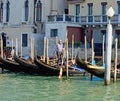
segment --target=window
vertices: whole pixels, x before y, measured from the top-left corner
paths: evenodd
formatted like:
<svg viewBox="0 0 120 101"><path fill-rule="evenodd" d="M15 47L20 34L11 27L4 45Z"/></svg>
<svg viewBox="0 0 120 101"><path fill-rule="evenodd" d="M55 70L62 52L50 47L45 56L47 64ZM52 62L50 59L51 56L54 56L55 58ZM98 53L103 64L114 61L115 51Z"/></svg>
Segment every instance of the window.
<svg viewBox="0 0 120 101"><path fill-rule="evenodd" d="M120 48L120 30L116 30L115 33L116 31L116 36L118 39L118 48Z"/></svg>
<svg viewBox="0 0 120 101"><path fill-rule="evenodd" d="M115 30L116 36L116 37L118 40L118 48L120 48L120 30L118 29Z"/></svg>
<svg viewBox="0 0 120 101"><path fill-rule="evenodd" d="M102 2L101 5L102 19L102 21L105 22L107 21L106 10L106 8L107 2Z"/></svg>
<svg viewBox="0 0 120 101"><path fill-rule="evenodd" d="M80 10L80 4L76 4L75 7L75 12L76 18L76 22L79 22L79 18Z"/></svg>
<svg viewBox="0 0 120 101"><path fill-rule="evenodd" d="M120 34L117 34L118 42L118 48L120 48Z"/></svg>
<svg viewBox="0 0 120 101"><path fill-rule="evenodd" d="M3 3L1 1L0 8L0 22L2 22L3 18Z"/></svg>
<svg viewBox="0 0 120 101"><path fill-rule="evenodd" d="M37 2L36 11L36 19L37 21L41 21L42 9L42 5L40 0Z"/></svg>
<svg viewBox="0 0 120 101"><path fill-rule="evenodd" d="M6 22L9 22L10 14L10 4L8 0L7 4L7 8L6 17Z"/></svg>
<svg viewBox="0 0 120 101"><path fill-rule="evenodd" d="M3 41L3 47L6 47L6 33L2 32L1 34Z"/></svg>
<svg viewBox="0 0 120 101"><path fill-rule="evenodd" d="M117 1L118 9L118 14L120 14L120 1Z"/></svg>
<svg viewBox="0 0 120 101"><path fill-rule="evenodd" d="M23 47L27 47L28 43L28 34L22 34L22 45Z"/></svg>
<svg viewBox="0 0 120 101"><path fill-rule="evenodd" d="M49 36L54 37L58 36L58 29L51 29L51 35Z"/></svg>
<svg viewBox="0 0 120 101"><path fill-rule="evenodd" d="M29 4L28 0L26 0L25 5L25 21L28 21L29 9L28 3Z"/></svg>
<svg viewBox="0 0 120 101"><path fill-rule="evenodd" d="M88 22L93 22L93 3L88 3Z"/></svg>

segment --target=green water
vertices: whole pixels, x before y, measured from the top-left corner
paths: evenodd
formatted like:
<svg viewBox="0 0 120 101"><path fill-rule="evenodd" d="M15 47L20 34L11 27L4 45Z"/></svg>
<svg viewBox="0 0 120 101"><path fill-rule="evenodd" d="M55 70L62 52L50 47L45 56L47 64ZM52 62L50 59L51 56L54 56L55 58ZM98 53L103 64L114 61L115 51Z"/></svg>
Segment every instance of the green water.
<svg viewBox="0 0 120 101"><path fill-rule="evenodd" d="M18 74L9 74L5 73L7 74L1 74L0 77L0 101L120 101L120 80L119 80L115 83L110 82L112 83L108 86L105 86L103 80L98 80L90 81L90 78L88 77L78 76L72 77L71 76L69 80L66 80L65 76L61 81L57 78L59 77L51 77L34 76Z"/></svg>

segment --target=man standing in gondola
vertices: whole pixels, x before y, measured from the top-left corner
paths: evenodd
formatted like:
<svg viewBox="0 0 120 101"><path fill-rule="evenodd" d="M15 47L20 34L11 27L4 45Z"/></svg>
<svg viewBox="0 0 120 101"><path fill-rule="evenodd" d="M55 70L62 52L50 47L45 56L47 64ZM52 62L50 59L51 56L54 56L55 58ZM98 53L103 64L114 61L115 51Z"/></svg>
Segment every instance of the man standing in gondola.
<svg viewBox="0 0 120 101"><path fill-rule="evenodd" d="M57 61L57 67L59 67L59 65L62 61L63 53L63 49L62 40L59 40L57 46L56 44L56 49Z"/></svg>

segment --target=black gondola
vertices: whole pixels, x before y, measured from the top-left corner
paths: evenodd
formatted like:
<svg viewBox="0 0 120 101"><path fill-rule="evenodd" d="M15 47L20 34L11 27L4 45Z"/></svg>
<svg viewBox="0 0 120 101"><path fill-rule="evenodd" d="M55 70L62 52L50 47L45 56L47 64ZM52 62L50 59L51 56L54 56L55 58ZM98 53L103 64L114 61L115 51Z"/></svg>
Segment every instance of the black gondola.
<svg viewBox="0 0 120 101"><path fill-rule="evenodd" d="M79 52L78 53L76 57L76 62L78 66L79 64L79 68L81 68L94 75L101 78L104 78L105 70L105 69L100 66L94 66L88 62L86 62L82 60L81 60ZM111 78L115 77L114 76L114 72L112 70L111 72ZM117 78L120 78L120 73L117 73Z"/></svg>
<svg viewBox="0 0 120 101"><path fill-rule="evenodd" d="M46 76L58 76L59 74L59 70L55 69L55 71L53 66L52 70L50 66L45 64L43 65L37 65L37 64L35 61L36 64L32 63L34 64L28 62L25 60L15 55L14 56L14 60L20 64L20 66L21 64L24 69L25 74L26 73L35 74ZM49 67L49 69L47 68L45 67Z"/></svg>
<svg viewBox="0 0 120 101"><path fill-rule="evenodd" d="M36 56L34 63L35 61L35 63L38 67L39 65L41 72L42 70L45 75L58 76L60 71L60 69L55 66L50 66L52 65L47 64L41 60L39 60ZM69 69L69 71L68 69L69 75L76 75L77 74L78 75L83 73L81 72L73 69ZM64 75L66 75L66 71L65 66L62 73Z"/></svg>
<svg viewBox="0 0 120 101"><path fill-rule="evenodd" d="M15 62L16 61L11 61L7 59L5 59L0 56L0 58L1 66L0 64L1 68L14 72L21 72L22 70L21 66L19 66L21 65Z"/></svg>
<svg viewBox="0 0 120 101"><path fill-rule="evenodd" d="M19 56L14 55L14 60L20 64L24 70L23 72L32 74L36 74L44 76L59 76L59 74L60 70L55 66L50 66L52 65L47 64L44 62L40 60L39 61L37 57L36 56L34 63L33 64L26 61L21 58L17 57ZM73 69L70 69L69 71L69 75L78 75L83 74L81 72ZM66 71L67 70L63 69L63 73L61 74L66 75Z"/></svg>
<svg viewBox="0 0 120 101"><path fill-rule="evenodd" d="M39 67L33 63L27 61L19 57L15 54L14 55L14 60L19 64L20 64L22 69L24 73L33 74L42 74L42 72L41 72Z"/></svg>
<svg viewBox="0 0 120 101"><path fill-rule="evenodd" d="M40 60L36 57L34 62L35 62L36 65L40 67L41 71L44 71L42 72L46 75L56 76L57 75L58 77L60 70L56 68L58 67L52 66L51 66ZM65 73L67 72L63 71L63 75L65 75Z"/></svg>

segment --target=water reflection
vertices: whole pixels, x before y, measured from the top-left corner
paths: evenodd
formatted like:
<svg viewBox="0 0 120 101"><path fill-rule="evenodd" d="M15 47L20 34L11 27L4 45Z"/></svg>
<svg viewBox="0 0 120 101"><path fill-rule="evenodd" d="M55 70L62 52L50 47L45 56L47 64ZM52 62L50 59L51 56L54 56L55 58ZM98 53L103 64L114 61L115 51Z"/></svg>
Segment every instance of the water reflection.
<svg viewBox="0 0 120 101"><path fill-rule="evenodd" d="M120 95L119 91L120 87L120 82L115 83L110 85L111 86L105 86L103 85L104 81L100 80L90 81L89 77L80 77L82 76L74 77L70 78L70 80L66 80L66 78L64 78L60 81L57 76L53 77L47 77L35 76L11 74L2 74L4 75L0 76L0 101L119 101Z"/></svg>
<svg viewBox="0 0 120 101"><path fill-rule="evenodd" d="M109 86L107 86L105 90L105 95L103 100L105 101L115 101L113 100L112 100L111 95L111 87Z"/></svg>
<svg viewBox="0 0 120 101"><path fill-rule="evenodd" d="M119 101L119 98L120 94L118 93L119 91L118 84L116 83L112 84L111 82L111 85L107 86L105 86L105 93L103 99L103 101Z"/></svg>

